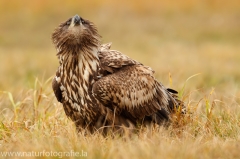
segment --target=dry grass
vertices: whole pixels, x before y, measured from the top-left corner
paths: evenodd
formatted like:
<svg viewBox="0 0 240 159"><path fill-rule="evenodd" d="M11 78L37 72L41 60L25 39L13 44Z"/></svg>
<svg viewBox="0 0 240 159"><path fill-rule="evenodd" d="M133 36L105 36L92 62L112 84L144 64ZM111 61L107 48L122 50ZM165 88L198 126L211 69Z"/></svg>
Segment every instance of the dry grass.
<svg viewBox="0 0 240 159"><path fill-rule="evenodd" d="M68 152L72 150L76 152L87 152L87 156L82 158L224 158L240 158L240 91L239 87L240 79L239 69L240 65L240 25L239 18L240 3L234 0L225 2L216 0L202 1L185 0L180 4L174 0L168 1L131 2L125 1L118 3L110 0L81 2L74 1L62 3L58 1L0 1L0 75L0 152L51 152ZM113 138L109 137L105 138L97 133L92 135L77 134L73 123L66 117L62 107L56 100L51 89L51 79L58 65L54 49L51 43L50 35L57 24L76 13L90 19L96 23L103 38L103 42L113 41L113 48L121 51L151 67L156 71L155 76L165 85L177 89L188 107L188 112L185 117L174 115L174 122L167 128L150 128L130 137L126 136ZM45 156L42 158L60 158L56 156ZM199 75L186 80L195 74Z"/></svg>

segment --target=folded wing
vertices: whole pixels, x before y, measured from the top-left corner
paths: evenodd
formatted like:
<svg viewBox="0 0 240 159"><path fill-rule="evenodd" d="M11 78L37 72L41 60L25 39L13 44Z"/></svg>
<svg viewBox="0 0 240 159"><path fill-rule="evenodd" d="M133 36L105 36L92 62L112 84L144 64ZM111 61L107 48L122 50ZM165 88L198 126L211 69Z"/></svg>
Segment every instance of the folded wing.
<svg viewBox="0 0 240 159"><path fill-rule="evenodd" d="M168 117L169 112L170 114L170 108L169 104L176 104L175 99L171 98L167 90L158 82L157 82L153 76L153 72L149 68L142 65L130 65L132 66L127 66L114 73L101 78L93 86L93 90L94 96L106 106L110 108L119 114L123 112L129 113L135 118L141 119L146 116L150 116L162 111L163 112L162 116Z"/></svg>

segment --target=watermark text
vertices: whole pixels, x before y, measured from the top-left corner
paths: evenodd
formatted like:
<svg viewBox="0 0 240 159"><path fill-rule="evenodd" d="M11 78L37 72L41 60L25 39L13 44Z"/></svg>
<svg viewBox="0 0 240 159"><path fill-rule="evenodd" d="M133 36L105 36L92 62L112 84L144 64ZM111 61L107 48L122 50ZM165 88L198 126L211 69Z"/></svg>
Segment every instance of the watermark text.
<svg viewBox="0 0 240 159"><path fill-rule="evenodd" d="M69 150L71 151L48 151L42 150L44 151L12 151L14 152L8 151L4 152L0 152L0 157L56 157L60 158L71 157L87 157L87 152L83 150L79 151Z"/></svg>

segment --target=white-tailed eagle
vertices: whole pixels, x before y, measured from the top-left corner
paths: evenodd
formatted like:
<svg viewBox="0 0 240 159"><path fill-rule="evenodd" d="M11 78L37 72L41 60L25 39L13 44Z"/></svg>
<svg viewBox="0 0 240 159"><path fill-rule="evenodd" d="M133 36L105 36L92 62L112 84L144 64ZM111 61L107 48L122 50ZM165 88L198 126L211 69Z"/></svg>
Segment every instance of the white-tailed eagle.
<svg viewBox="0 0 240 159"><path fill-rule="evenodd" d="M170 121L170 114L174 112L179 107L183 107L183 102L178 99L176 91L164 87L154 76L154 71L149 67L142 64L115 50L110 50L111 44L107 44L101 45L100 40L100 36L94 24L88 20L82 18L76 15L62 23L57 27L52 35L53 42L57 50L57 54L60 65L53 80L52 86L57 100L62 103L66 114L73 120L78 128L88 129L92 132L103 126L112 126L116 127L121 126L129 127L152 122L157 124L161 124L166 121Z"/></svg>

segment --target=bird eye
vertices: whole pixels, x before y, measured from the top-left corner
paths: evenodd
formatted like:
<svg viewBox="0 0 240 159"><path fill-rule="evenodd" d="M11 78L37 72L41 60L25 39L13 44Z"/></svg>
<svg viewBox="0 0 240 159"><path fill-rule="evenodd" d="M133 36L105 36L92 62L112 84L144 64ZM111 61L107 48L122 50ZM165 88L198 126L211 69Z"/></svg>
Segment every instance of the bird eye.
<svg viewBox="0 0 240 159"><path fill-rule="evenodd" d="M70 25L70 21L69 20L66 24L66 25Z"/></svg>
<svg viewBox="0 0 240 159"><path fill-rule="evenodd" d="M71 24L72 18L71 18L67 20L66 25L69 26Z"/></svg>
<svg viewBox="0 0 240 159"><path fill-rule="evenodd" d="M86 24L86 23L83 18L81 18L81 22L82 24Z"/></svg>

